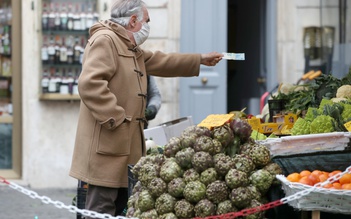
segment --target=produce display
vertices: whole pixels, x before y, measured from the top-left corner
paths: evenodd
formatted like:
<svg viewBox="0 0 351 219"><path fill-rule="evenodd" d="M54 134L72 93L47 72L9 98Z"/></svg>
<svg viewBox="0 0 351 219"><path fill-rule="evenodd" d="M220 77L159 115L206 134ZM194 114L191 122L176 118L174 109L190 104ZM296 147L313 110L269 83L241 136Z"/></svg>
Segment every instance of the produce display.
<svg viewBox="0 0 351 219"><path fill-rule="evenodd" d="M312 171L308 170L304 170L300 172L295 172L290 174L285 178L291 182L301 183L307 185L313 186L318 183L325 182L328 178L332 177L337 174L343 172L339 170L335 170L331 172L329 172L318 170L314 170ZM336 189L340 189L351 190L351 173L347 173L343 175L342 175L340 179L331 183L326 184L323 188Z"/></svg>
<svg viewBox="0 0 351 219"><path fill-rule="evenodd" d="M337 131L340 132L344 132L348 131L344 124L351 121L351 100L343 100L338 102L334 102L331 100L326 99L322 99L318 107L309 107L304 117L299 117L291 130L291 134L294 135L312 134L333 132Z"/></svg>
<svg viewBox="0 0 351 219"><path fill-rule="evenodd" d="M181 218L204 217L229 213L252 207L257 207L267 202L266 195L272 184L279 183L274 176L282 173L281 167L271 161L270 152L265 146L259 144L251 138L252 129L244 119L236 118L220 126L209 128L201 126L191 126L185 129L180 137L172 137L164 147L158 146L153 147L148 150L148 155L141 158L137 164L131 169L137 182L128 201L127 217L146 218ZM264 212L259 212L246 216L247 219L264 218Z"/></svg>
<svg viewBox="0 0 351 219"><path fill-rule="evenodd" d="M284 83L279 86L278 92L271 95L272 100L277 101L282 101L283 105L283 109L279 114L284 115L291 113L296 114L298 119L294 121L293 127L281 126L278 131L272 133L276 135L299 135L334 132L344 132L351 131L346 127L350 126L351 120L351 70L346 76L340 79L336 78L332 75L322 74L318 77L308 83L295 85ZM263 112L261 117L266 117L267 113Z"/></svg>

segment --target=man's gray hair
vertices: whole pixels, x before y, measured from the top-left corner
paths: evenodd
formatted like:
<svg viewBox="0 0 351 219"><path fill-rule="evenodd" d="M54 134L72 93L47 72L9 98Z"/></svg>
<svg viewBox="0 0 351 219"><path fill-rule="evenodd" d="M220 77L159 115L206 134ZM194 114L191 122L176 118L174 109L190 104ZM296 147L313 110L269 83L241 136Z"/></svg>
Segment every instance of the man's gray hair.
<svg viewBox="0 0 351 219"><path fill-rule="evenodd" d="M143 7L146 7L145 3L141 0L115 0L111 8L111 20L125 27L128 25L131 16L133 15L137 15L137 18L140 22L143 18Z"/></svg>

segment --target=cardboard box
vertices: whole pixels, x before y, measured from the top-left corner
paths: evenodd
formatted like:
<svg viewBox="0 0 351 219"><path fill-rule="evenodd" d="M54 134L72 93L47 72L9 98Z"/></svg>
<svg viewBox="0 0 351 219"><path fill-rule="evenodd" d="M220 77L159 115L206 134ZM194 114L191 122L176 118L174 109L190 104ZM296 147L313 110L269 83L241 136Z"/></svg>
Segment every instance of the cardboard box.
<svg viewBox="0 0 351 219"><path fill-rule="evenodd" d="M144 135L145 139L152 139L157 145L161 145L161 146L165 145L168 141L164 128L161 126L157 126L155 127L149 128L144 130Z"/></svg>
<svg viewBox="0 0 351 219"><path fill-rule="evenodd" d="M164 123L163 123L158 126L162 126L164 130L167 140L167 141L172 137L178 137L181 135L185 128L186 128L193 125L192 115L187 117L184 117L174 120Z"/></svg>

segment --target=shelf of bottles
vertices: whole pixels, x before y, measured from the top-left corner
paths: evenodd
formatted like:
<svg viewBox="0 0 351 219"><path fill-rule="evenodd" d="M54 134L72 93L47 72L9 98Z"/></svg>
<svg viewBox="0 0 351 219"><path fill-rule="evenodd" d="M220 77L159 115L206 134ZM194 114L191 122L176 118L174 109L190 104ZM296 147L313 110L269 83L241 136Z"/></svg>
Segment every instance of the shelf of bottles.
<svg viewBox="0 0 351 219"><path fill-rule="evenodd" d="M70 1L66 0L42 0L42 6L43 10L42 15L42 42L41 55L42 67L41 88L42 92L40 98L42 100L79 100L77 85L77 80L81 71L82 57L84 52L84 48L88 38L88 29L99 19L99 15L97 11L97 0L76 0Z"/></svg>
<svg viewBox="0 0 351 219"><path fill-rule="evenodd" d="M11 0L5 1L0 1L0 123L11 123L9 122L12 118L12 103L11 99L12 93L12 74L11 67L12 63L11 56L11 41L12 15Z"/></svg>

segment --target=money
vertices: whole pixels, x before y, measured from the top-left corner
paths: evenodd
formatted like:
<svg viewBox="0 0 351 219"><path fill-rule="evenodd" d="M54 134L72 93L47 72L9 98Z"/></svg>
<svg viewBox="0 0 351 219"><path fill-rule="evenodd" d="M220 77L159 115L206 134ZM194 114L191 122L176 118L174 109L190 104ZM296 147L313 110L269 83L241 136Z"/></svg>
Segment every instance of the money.
<svg viewBox="0 0 351 219"><path fill-rule="evenodd" d="M233 60L245 60L245 53L223 53L225 52L221 53L225 56L222 57L222 59Z"/></svg>

